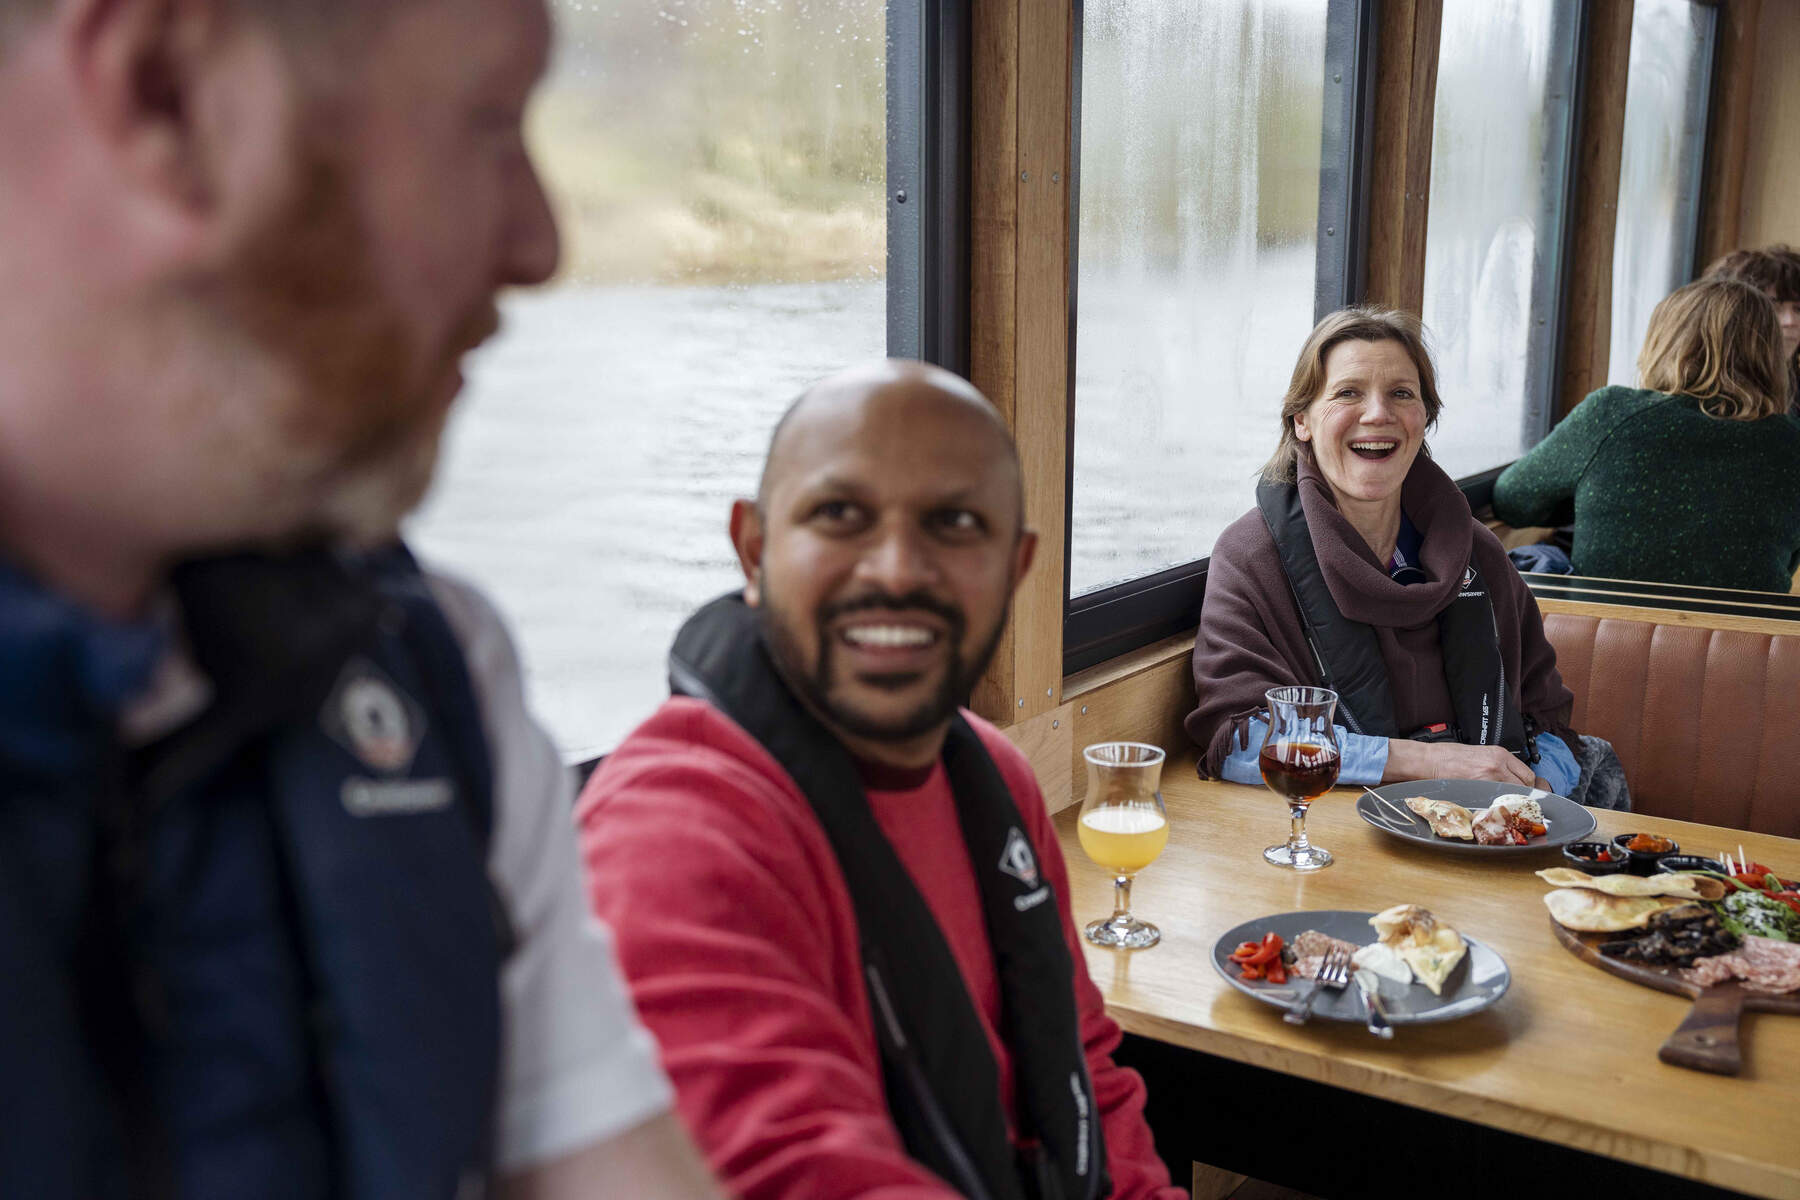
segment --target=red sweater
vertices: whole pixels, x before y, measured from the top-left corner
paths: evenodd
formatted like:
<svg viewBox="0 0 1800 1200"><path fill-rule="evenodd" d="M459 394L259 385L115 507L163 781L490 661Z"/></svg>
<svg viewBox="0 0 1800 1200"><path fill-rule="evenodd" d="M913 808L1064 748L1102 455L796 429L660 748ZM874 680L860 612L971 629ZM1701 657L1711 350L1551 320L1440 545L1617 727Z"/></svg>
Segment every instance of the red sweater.
<svg viewBox="0 0 1800 1200"><path fill-rule="evenodd" d="M577 811L595 908L613 929L619 956L642 1018L657 1038L684 1118L729 1193L747 1200L950 1200L956 1193L907 1154L888 1115L850 898L835 857L804 796L763 748L730 720L700 701L677 697L632 734L590 782ZM1083 1041L1106 1136L1108 1163L1118 1200L1177 1200L1141 1115L1144 1094L1140 1078L1109 1059L1120 1037L1088 975L1068 906L1065 866L1028 760L990 725L968 716L1014 795L1047 880L1055 889L1073 962ZM1000 996L975 879L942 764L918 788L868 793L872 809L945 933L988 1034L999 1067L1005 1106L1012 1113L1011 1058L997 1034Z"/></svg>

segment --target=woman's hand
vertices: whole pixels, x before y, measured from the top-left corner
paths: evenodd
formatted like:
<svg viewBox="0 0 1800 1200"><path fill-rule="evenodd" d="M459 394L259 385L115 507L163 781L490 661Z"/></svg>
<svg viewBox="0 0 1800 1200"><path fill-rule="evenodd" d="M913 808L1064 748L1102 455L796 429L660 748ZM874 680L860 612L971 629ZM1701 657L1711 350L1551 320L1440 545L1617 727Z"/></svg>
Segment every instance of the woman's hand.
<svg viewBox="0 0 1800 1200"><path fill-rule="evenodd" d="M1420 742L1407 739L1389 739L1389 756L1383 775L1383 783L1436 778L1486 780L1529 787L1538 786L1533 768L1503 747L1466 745L1453 742Z"/></svg>

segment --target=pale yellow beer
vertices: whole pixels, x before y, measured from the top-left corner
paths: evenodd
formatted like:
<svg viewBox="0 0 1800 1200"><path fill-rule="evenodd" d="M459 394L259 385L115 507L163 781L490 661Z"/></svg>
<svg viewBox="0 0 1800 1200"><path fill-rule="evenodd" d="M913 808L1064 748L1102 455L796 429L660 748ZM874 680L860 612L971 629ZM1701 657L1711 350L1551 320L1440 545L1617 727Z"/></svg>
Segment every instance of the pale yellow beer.
<svg viewBox="0 0 1800 1200"><path fill-rule="evenodd" d="M1146 867L1162 853L1168 840L1168 823L1163 813L1152 807L1120 806L1093 809L1082 815L1078 824L1078 835L1084 852L1095 863L1119 875L1132 875Z"/></svg>

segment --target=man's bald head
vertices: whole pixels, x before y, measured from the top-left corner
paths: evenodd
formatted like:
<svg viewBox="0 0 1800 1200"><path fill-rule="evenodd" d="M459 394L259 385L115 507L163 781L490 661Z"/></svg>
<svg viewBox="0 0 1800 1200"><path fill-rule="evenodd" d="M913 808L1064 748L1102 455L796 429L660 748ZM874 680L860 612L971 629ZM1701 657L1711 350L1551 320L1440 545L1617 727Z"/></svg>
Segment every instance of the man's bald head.
<svg viewBox="0 0 1800 1200"><path fill-rule="evenodd" d="M732 508L731 533L745 576L745 602L760 610L767 645L786 682L855 754L872 761L916 767L936 758L955 708L969 694L1000 643L1012 595L1035 555L1036 535L1024 525L1020 464L1011 436L991 404L965 379L925 363L891 360L852 368L814 384L788 409L773 437L757 501L739 500Z"/></svg>
<svg viewBox="0 0 1800 1200"><path fill-rule="evenodd" d="M814 383L787 408L773 432L757 493L758 507L766 507L774 487L805 457L804 449L814 438L833 430L843 430L862 422L876 409L901 409L918 421L944 420L965 421L992 445L995 468L1006 472L1014 486L1021 529L1024 511L1022 471L1012 435L992 403L969 381L943 368L916 360L886 359L849 367Z"/></svg>

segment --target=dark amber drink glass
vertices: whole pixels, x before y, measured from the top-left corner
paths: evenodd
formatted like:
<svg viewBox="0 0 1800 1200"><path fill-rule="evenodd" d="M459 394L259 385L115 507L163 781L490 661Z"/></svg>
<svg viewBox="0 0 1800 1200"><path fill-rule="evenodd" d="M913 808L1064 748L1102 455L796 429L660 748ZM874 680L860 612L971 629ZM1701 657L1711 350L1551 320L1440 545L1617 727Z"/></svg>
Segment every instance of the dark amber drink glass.
<svg viewBox="0 0 1800 1200"><path fill-rule="evenodd" d="M1331 864L1332 854L1310 842L1304 823L1310 802L1335 786L1340 768L1340 750L1333 718L1338 697L1331 689L1311 687L1280 687L1266 691L1269 714L1268 730L1259 755L1259 769L1266 786L1289 802L1291 825L1287 842L1266 848L1263 858L1274 865L1299 870L1316 870Z"/></svg>

